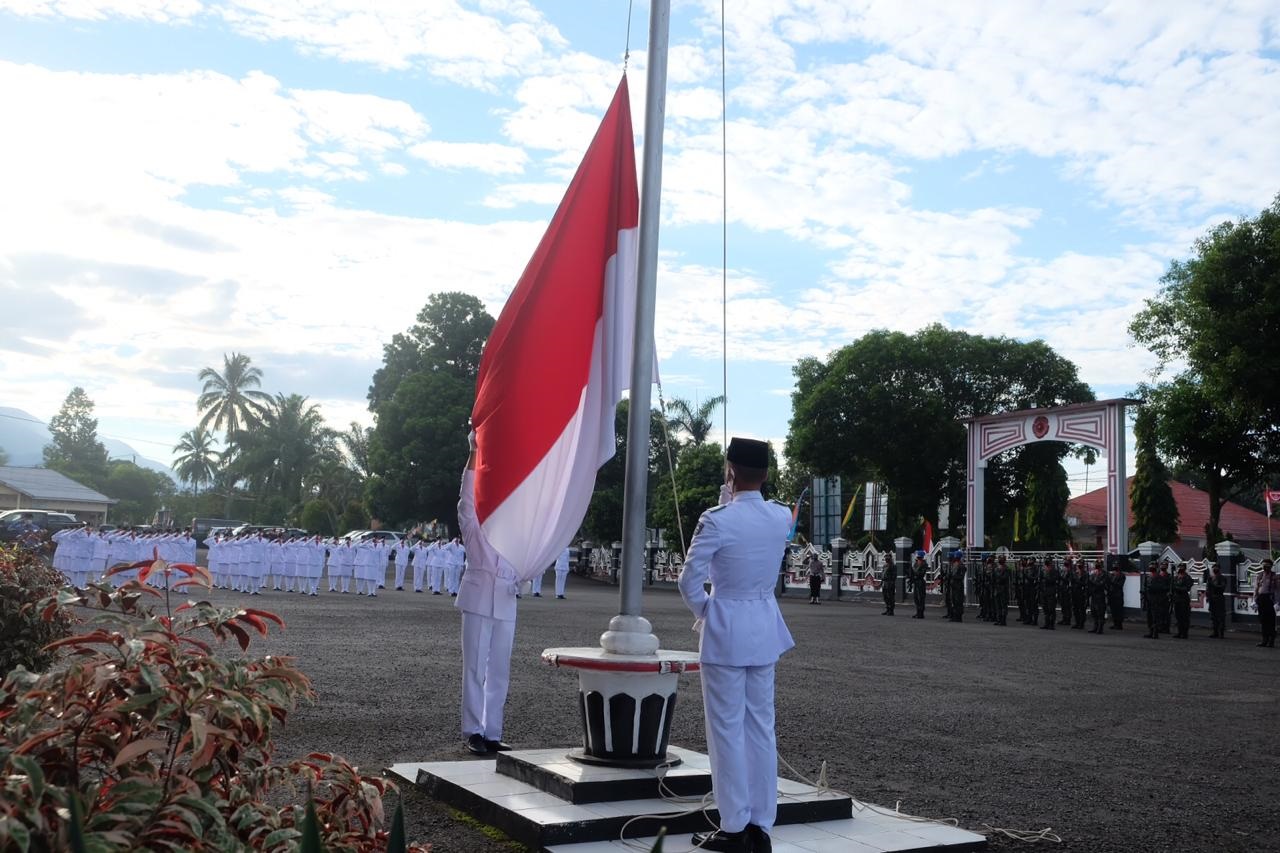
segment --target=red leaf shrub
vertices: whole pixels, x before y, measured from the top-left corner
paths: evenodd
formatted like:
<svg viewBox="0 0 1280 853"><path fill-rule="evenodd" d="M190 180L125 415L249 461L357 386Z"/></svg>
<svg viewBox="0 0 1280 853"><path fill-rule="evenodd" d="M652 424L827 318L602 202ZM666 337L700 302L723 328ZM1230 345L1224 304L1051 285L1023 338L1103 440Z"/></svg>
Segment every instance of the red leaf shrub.
<svg viewBox="0 0 1280 853"><path fill-rule="evenodd" d="M234 656L195 635L209 635L217 642L232 636L242 648L249 644L250 632L266 634L268 621L284 626L275 614L188 601L170 616L155 615L141 601L158 593L133 581L116 590L105 585L61 593L61 602L94 608L97 612L80 633L56 641L47 648L66 654L64 665L41 675L15 669L0 687L0 850L68 850L72 800L78 806L86 849L207 850L294 850L300 837L306 804L277 805L303 798L312 789L324 850L369 853L385 849L383 797L392 785L381 778L365 776L341 758L320 752L283 766L272 762L272 734L300 701L313 695L308 678L287 658Z"/></svg>
<svg viewBox="0 0 1280 853"><path fill-rule="evenodd" d="M20 665L31 671L40 671L48 667L56 657L54 652L45 648L50 643L70 634L74 621L69 611L58 606L55 596L66 583L65 578L36 555L15 546L0 545L0 679Z"/></svg>

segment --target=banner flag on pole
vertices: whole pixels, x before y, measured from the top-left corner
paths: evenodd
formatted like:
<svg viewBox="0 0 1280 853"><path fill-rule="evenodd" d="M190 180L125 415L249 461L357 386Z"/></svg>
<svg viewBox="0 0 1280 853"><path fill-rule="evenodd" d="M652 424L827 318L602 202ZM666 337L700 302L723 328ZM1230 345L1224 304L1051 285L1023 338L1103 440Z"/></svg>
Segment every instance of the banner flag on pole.
<svg viewBox="0 0 1280 853"><path fill-rule="evenodd" d="M930 521L926 518L923 523L923 550L927 553L931 551L933 547L933 529Z"/></svg>
<svg viewBox="0 0 1280 853"><path fill-rule="evenodd" d="M806 486L797 500L792 512L792 525L787 538L789 541L793 540L796 534L801 506L810 489Z"/></svg>
<svg viewBox="0 0 1280 853"><path fill-rule="evenodd" d="M615 454L615 407L629 383L635 319L639 200L628 86L624 73L601 124L546 231L496 322L481 359L472 423L477 439L475 487L476 514L488 541L524 581L544 571L572 539L587 511L598 468Z"/></svg>
<svg viewBox="0 0 1280 853"><path fill-rule="evenodd" d="M861 491L863 485L860 484L851 498L841 523L841 529L845 528L848 525L853 513L857 498Z"/></svg>
<svg viewBox="0 0 1280 853"><path fill-rule="evenodd" d="M1264 497L1266 508L1266 513L1269 518L1272 514L1273 508L1273 503L1280 503L1280 490L1269 490L1264 490Z"/></svg>

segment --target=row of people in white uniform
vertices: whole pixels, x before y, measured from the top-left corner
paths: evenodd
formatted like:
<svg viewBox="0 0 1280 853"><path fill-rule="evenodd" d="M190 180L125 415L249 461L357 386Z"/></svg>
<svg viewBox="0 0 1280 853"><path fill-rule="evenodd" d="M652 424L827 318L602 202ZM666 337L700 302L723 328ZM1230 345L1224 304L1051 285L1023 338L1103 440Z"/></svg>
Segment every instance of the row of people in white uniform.
<svg viewBox="0 0 1280 853"><path fill-rule="evenodd" d="M82 527L59 530L51 536L55 544L53 564L74 586L82 587L102 579L107 569L121 563L134 563L159 558L171 563L196 563L196 542L187 531L167 533L140 533L122 530L103 531ZM113 576L113 581L119 584L131 579L137 570ZM164 584L164 574L149 577L149 583L159 586Z"/></svg>
<svg viewBox="0 0 1280 853"><path fill-rule="evenodd" d="M413 568L413 590L420 593L427 589L434 593L456 595L465 563L465 548L458 539L389 544L383 540L373 539L356 542L320 537L282 539L248 534L238 537L212 537L208 542L208 565L215 587L254 594L272 584L274 590L318 595L321 577L328 573L328 591L347 593L353 588L357 594L376 597L378 589L385 589L387 561L394 559L395 589L403 589L410 564Z"/></svg>

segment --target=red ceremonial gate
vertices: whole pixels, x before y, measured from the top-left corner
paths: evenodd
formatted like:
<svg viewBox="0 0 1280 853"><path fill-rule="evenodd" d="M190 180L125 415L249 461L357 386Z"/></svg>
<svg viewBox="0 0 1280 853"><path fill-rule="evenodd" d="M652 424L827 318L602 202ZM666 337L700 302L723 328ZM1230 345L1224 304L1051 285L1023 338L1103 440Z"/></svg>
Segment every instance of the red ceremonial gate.
<svg viewBox="0 0 1280 853"><path fill-rule="evenodd" d="M977 418L968 421L966 544L970 550L985 548L984 514L985 494L985 469L990 458L1013 448L1040 441L1058 441L1081 444L1097 449L1107 460L1107 552L1114 554L1128 553L1128 503L1126 479L1126 446L1125 417L1126 407L1138 401L1125 398L1057 407L1025 410Z"/></svg>

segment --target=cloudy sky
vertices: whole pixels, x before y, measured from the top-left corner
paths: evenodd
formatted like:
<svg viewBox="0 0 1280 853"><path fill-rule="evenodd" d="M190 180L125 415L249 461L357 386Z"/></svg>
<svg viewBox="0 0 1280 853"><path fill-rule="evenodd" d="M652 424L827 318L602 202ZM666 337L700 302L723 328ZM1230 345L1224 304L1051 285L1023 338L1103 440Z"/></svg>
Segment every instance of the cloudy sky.
<svg viewBox="0 0 1280 853"><path fill-rule="evenodd" d="M309 394L335 426L367 417L364 395L386 339L405 328L431 292L456 289L479 295L496 315L537 240L619 79L627 31L627 0L0 0L0 402L48 419L76 383L97 401L100 429L159 459L195 420L196 372L231 350L248 353L265 372L265 390ZM1193 2L733 0L727 4L729 430L780 440L790 415L791 366L800 355L823 355L874 327L913 330L932 321L976 332L1043 339L1075 361L1100 397L1124 393L1143 377L1152 359L1129 345L1124 325L1167 268L1212 223L1258 212L1280 191L1280 7L1272 0ZM720 2L676 0L673 11L657 336L666 394L702 398L722 392ZM641 130L648 3L636 0L631 32L633 108Z"/></svg>

